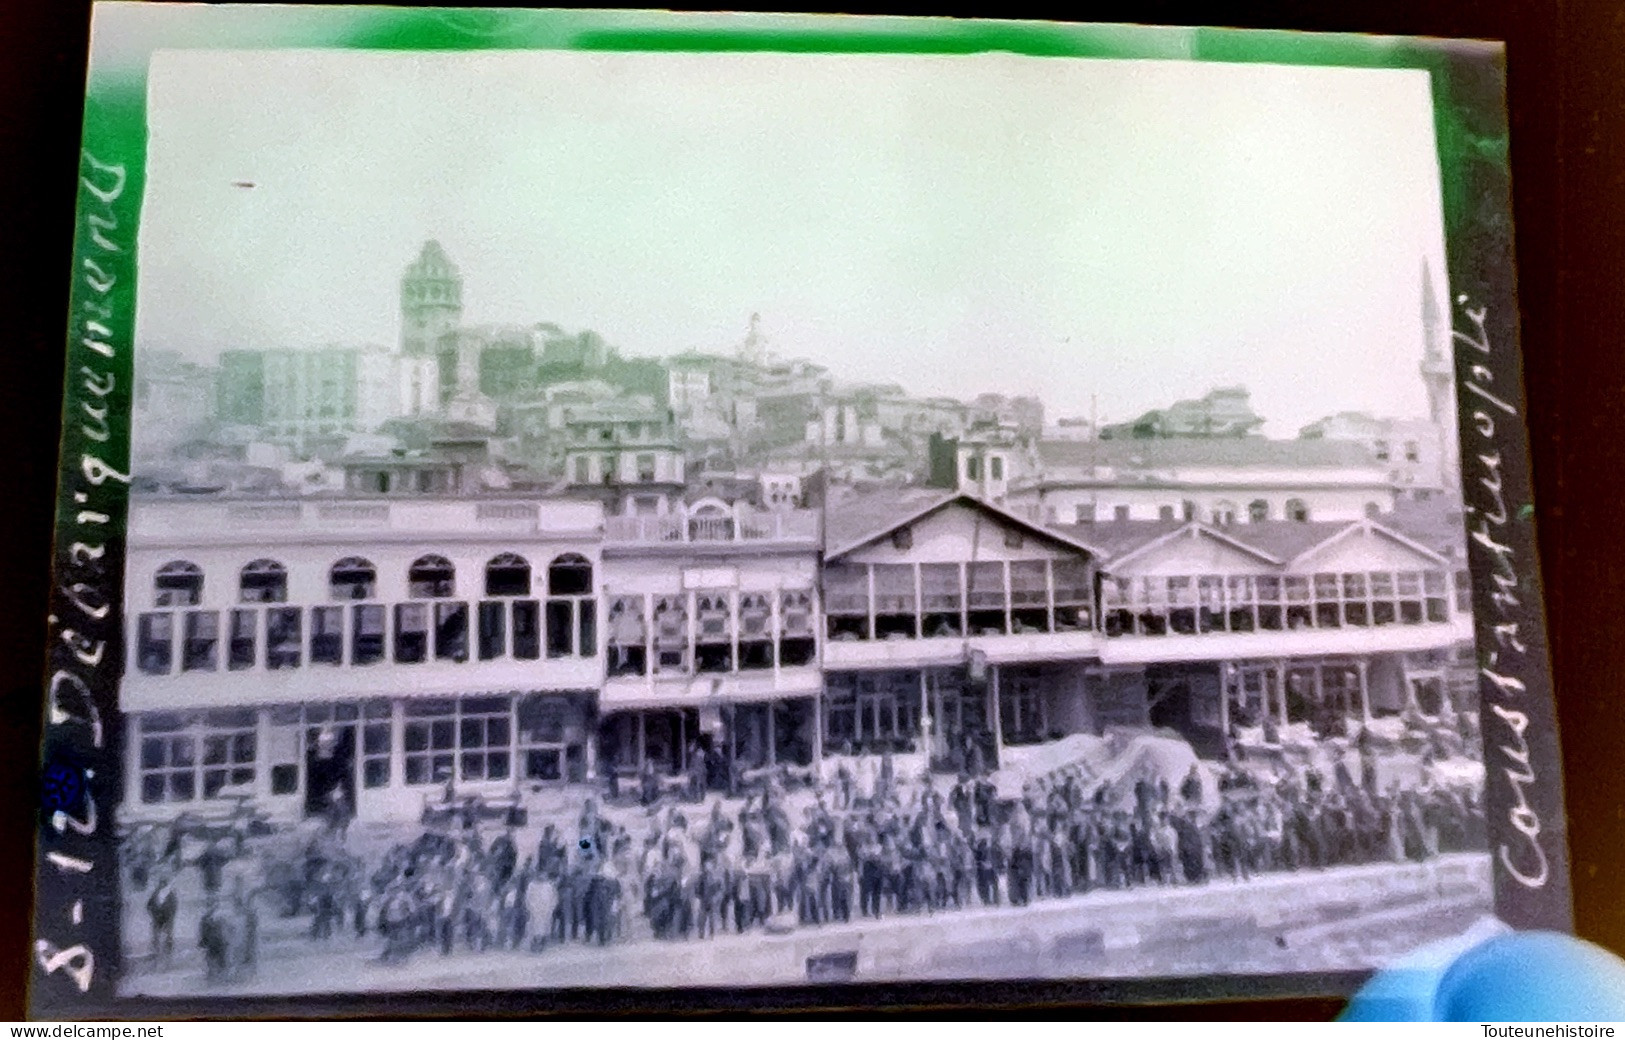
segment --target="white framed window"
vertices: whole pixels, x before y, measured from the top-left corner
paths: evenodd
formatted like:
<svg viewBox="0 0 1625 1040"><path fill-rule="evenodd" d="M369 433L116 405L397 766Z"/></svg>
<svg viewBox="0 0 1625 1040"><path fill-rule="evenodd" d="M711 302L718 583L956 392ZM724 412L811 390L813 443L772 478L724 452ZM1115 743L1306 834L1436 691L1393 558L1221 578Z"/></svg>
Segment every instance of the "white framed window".
<svg viewBox="0 0 1625 1040"><path fill-rule="evenodd" d="M184 632L181 671L215 671L218 665L218 652L220 629L220 614L215 611L187 611L184 616Z"/></svg>
<svg viewBox="0 0 1625 1040"><path fill-rule="evenodd" d="M296 607L279 607L266 610L266 667L273 670L299 667L302 662L303 652L302 628L303 610Z"/></svg>
<svg viewBox="0 0 1625 1040"><path fill-rule="evenodd" d="M385 698L366 702L363 706L362 739L361 753L362 785L366 790L387 787L391 778L391 762L393 723L391 702Z"/></svg>
<svg viewBox="0 0 1625 1040"><path fill-rule="evenodd" d="M579 554L565 554L554 559L549 565L546 610L546 651L548 657L591 656L596 653L595 619L595 600L593 594L593 568L591 562Z"/></svg>
<svg viewBox="0 0 1625 1040"><path fill-rule="evenodd" d="M255 710L215 710L194 714L156 713L138 717L138 782L142 804L182 803L220 797L224 791L249 788L254 782L257 755Z"/></svg>
<svg viewBox="0 0 1625 1040"><path fill-rule="evenodd" d="M196 606L201 604L204 574L197 565L186 561L175 561L164 565L156 573L154 582L155 590L155 606L162 608Z"/></svg>
<svg viewBox="0 0 1625 1040"><path fill-rule="evenodd" d="M454 776L457 744L457 703L453 700L410 701L405 707L405 722L403 730L405 783L410 786L442 784Z"/></svg>
<svg viewBox="0 0 1625 1040"><path fill-rule="evenodd" d="M405 780L409 786L422 786L444 783L454 775L461 781L504 781L511 777L513 745L512 699L506 696L408 702L405 709L406 719L403 732Z"/></svg>
<svg viewBox="0 0 1625 1040"><path fill-rule="evenodd" d="M174 614L168 611L141 614L137 621L137 667L141 672L151 675L168 675L172 669L174 656Z"/></svg>
<svg viewBox="0 0 1625 1040"><path fill-rule="evenodd" d="M344 636L344 608L340 606L313 607L310 616L310 636L309 659L312 664L321 664L339 665L343 663Z"/></svg>
<svg viewBox="0 0 1625 1040"><path fill-rule="evenodd" d="M239 601L246 604L263 603L283 603L287 601L288 581L286 569L278 561L259 558L242 567L239 578Z"/></svg>
<svg viewBox="0 0 1625 1040"><path fill-rule="evenodd" d="M454 595L455 581L455 569L448 559L437 555L426 555L414 561L408 572L408 594L413 599L434 598L448 598Z"/></svg>
<svg viewBox="0 0 1625 1040"><path fill-rule="evenodd" d="M370 561L359 557L347 557L334 563L330 569L329 584L331 599L343 601L371 599L375 597L377 584L376 569Z"/></svg>

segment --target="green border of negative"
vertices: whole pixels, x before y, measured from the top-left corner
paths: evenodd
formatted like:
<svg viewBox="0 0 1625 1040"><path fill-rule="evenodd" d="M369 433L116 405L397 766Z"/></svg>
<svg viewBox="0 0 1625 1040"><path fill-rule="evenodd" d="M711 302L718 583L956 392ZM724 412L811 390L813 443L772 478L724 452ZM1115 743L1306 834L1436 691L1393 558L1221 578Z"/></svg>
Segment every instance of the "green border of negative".
<svg viewBox="0 0 1625 1040"><path fill-rule="evenodd" d="M1510 217L1510 184L1503 51L1499 44L1346 34L886 17L315 6L233 6L112 2L94 7L76 230L56 543L56 578L43 761L88 769L87 804L79 813L46 813L40 830L33 997L35 1011L79 1012L114 1006L117 952L97 944L118 941L116 928L97 940L95 922L117 919L117 877L109 834L113 805L120 753L116 701L136 277L135 245L146 158L146 69L158 49L335 48L460 51L527 49L732 52L964 54L998 51L1038 57L1159 59L1427 70L1433 89L1449 273L1458 309L1486 307L1483 335L1499 344L1493 368L1502 403L1521 411ZM1525 697L1524 767L1546 779L1544 788L1512 783L1541 821L1555 881L1509 900L1504 876L1498 878L1498 911L1513 924L1567 928L1569 916L1558 770L1534 557L1526 446L1519 423L1516 438L1498 461L1494 494L1507 498L1513 522L1495 532L1496 547L1517 549L1518 593L1527 616L1513 631L1528 654L1515 680ZM1479 588L1474 605L1481 619L1507 604ZM1463 455L1475 428L1462 408ZM1462 358L1457 373L1468 374L1474 359ZM1477 570L1480 586L1495 559Z"/></svg>

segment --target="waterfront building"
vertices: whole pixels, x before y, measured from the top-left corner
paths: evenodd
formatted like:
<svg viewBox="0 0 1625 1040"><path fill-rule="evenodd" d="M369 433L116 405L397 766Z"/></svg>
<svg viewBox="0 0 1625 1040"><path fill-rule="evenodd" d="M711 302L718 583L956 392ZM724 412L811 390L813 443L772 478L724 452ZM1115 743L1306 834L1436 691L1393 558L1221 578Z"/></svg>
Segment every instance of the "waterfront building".
<svg viewBox="0 0 1625 1040"><path fill-rule="evenodd" d="M128 656L120 696L126 722L128 818L160 818L248 799L279 819L320 812L338 794L365 819L414 820L447 790L520 801L552 784L628 785L646 770L678 779L702 762L719 789L774 767L827 768L849 755L891 753L903 768L999 767L1070 734L1155 729L1181 734L1204 757L1278 753L1294 744L1346 737L1403 715L1440 719L1474 709L1468 588L1457 561L1372 519L1221 524L1179 518L1050 525L958 491L897 487L829 490L812 510L677 496L660 513L614 513L590 498L416 490L414 477L404 487L297 499L139 495L132 499L125 593Z"/></svg>

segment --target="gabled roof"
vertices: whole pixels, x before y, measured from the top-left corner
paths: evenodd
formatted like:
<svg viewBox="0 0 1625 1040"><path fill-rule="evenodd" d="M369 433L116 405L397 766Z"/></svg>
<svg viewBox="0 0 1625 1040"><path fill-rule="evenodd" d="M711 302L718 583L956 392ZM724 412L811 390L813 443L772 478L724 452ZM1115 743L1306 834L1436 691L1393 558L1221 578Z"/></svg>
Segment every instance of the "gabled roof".
<svg viewBox="0 0 1625 1040"><path fill-rule="evenodd" d="M1449 566L1445 557L1429 547L1377 522L1368 519L1349 523L1345 528L1314 544L1307 546L1290 559L1295 563L1310 557L1316 552L1362 531L1390 540L1442 566Z"/></svg>
<svg viewBox="0 0 1625 1040"><path fill-rule="evenodd" d="M971 495L937 489L903 487L882 489L832 498L825 508L825 533L826 559L833 560L873 543L902 527L915 523L950 505L959 504L987 513L1000 520L1044 539L1098 558L1103 555L1099 549L1060 531L1033 522Z"/></svg>
<svg viewBox="0 0 1625 1040"><path fill-rule="evenodd" d="M1054 529L1095 546L1107 563L1116 563L1181 536L1201 536L1210 537L1267 563L1281 566L1363 524L1359 521L1303 522L1281 520L1243 523L1222 526L1199 521L1151 520L1112 520L1080 525L1049 525Z"/></svg>
<svg viewBox="0 0 1625 1040"><path fill-rule="evenodd" d="M956 494L941 489L902 487L859 491L832 492L824 510L825 545L829 556L842 554L883 536L954 499Z"/></svg>
<svg viewBox="0 0 1625 1040"><path fill-rule="evenodd" d="M1267 564L1278 566L1285 562L1282 558L1242 539L1233 536L1233 528L1219 528L1196 521L1190 521L1167 533L1144 542L1138 546L1108 561L1108 565L1118 565L1153 549L1176 541L1181 538L1210 538Z"/></svg>
<svg viewBox="0 0 1625 1040"><path fill-rule="evenodd" d="M1447 557L1460 557L1465 551L1467 534L1461 505L1439 498L1425 503L1413 503L1401 499L1392 512L1383 515L1382 522L1384 526Z"/></svg>
<svg viewBox="0 0 1625 1040"><path fill-rule="evenodd" d="M1358 526L1359 521L1312 521L1269 520L1257 522L1239 523L1221 528L1226 534L1284 562L1291 560L1354 526Z"/></svg>
<svg viewBox="0 0 1625 1040"><path fill-rule="evenodd" d="M1076 540L1085 541L1098 549L1103 560L1114 560L1166 535L1176 532L1187 526L1187 522L1175 520L1114 520L1089 524L1050 524L1050 528Z"/></svg>

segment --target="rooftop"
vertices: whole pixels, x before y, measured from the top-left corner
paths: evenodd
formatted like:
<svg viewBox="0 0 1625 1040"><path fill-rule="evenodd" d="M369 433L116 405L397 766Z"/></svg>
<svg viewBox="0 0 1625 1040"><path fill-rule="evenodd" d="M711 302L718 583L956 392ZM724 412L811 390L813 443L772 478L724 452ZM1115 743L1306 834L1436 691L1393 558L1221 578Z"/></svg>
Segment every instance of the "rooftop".
<svg viewBox="0 0 1625 1040"><path fill-rule="evenodd" d="M826 547L833 550L856 544L885 532L910 517L956 498L955 492L934 488L886 486L862 490L847 488L833 489L824 511Z"/></svg>
<svg viewBox="0 0 1625 1040"><path fill-rule="evenodd" d="M1353 442L1314 440L1277 440L1261 438L1169 438L1089 441L1052 440L1039 442L1038 455L1044 470L1086 470L1093 466L1127 469L1151 469L1185 467L1373 468L1373 461L1364 446Z"/></svg>
<svg viewBox="0 0 1625 1040"><path fill-rule="evenodd" d="M1442 555L1459 558L1466 552L1466 528L1461 506L1439 496L1426 502L1400 501L1392 513L1383 517L1384 525Z"/></svg>
<svg viewBox="0 0 1625 1040"><path fill-rule="evenodd" d="M1290 561L1348 529L1366 524L1365 520L1300 522L1280 520L1218 526L1194 521L1163 521L1129 520L1082 524L1048 525L1066 536L1098 548L1106 562L1122 558L1159 539L1187 529L1207 531L1281 561ZM1376 524L1401 536L1416 541L1409 533L1385 524ZM1422 541L1425 547L1438 551L1432 544Z"/></svg>

